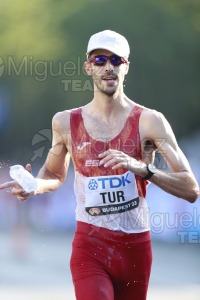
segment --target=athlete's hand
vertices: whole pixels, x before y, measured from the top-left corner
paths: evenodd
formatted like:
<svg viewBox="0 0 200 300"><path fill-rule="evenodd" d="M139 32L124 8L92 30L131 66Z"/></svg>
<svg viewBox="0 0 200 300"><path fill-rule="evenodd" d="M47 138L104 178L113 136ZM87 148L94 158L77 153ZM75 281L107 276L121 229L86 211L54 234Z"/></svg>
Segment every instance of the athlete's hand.
<svg viewBox="0 0 200 300"><path fill-rule="evenodd" d="M112 149L110 149L106 151L100 154L99 153L99 158L101 158L100 165L104 165L104 167L111 167L112 169L125 168L131 171L136 174L141 175L145 174L146 172L146 164L145 164L141 161L139 161L134 158L129 156L123 152L118 150Z"/></svg>
<svg viewBox="0 0 200 300"><path fill-rule="evenodd" d="M12 194L12 195L16 196L18 200L24 201L25 200L29 197L34 195L34 192L28 193L15 181L8 181L10 182L6 182L0 185L0 190L2 190L8 188L12 188L11 192ZM30 164L27 164L26 166L26 170L30 172L32 175L32 169Z"/></svg>

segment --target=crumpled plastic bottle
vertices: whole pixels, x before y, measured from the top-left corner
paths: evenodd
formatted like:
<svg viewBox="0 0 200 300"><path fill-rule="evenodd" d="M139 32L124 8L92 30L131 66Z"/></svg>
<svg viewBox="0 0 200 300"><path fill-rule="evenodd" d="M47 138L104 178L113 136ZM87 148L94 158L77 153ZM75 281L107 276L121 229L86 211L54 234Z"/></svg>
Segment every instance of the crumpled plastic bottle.
<svg viewBox="0 0 200 300"><path fill-rule="evenodd" d="M37 181L32 175L32 174L27 171L23 166L19 165L14 165L10 167L10 173L9 171L10 176L13 180L17 181L17 182L25 191L25 192L29 193L34 192L37 188Z"/></svg>

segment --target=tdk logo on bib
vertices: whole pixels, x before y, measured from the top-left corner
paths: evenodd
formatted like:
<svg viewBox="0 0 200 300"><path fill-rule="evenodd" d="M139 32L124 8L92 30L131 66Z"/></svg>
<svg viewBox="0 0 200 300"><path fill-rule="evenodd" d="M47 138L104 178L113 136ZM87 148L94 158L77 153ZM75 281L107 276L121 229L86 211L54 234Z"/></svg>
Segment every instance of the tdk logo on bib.
<svg viewBox="0 0 200 300"><path fill-rule="evenodd" d="M98 188L98 184L96 180L95 179L91 179L88 184L88 188L91 190L96 190Z"/></svg>
<svg viewBox="0 0 200 300"><path fill-rule="evenodd" d="M111 189L114 188L124 187L131 183L131 182L128 178L128 177L130 174L131 173L127 173L120 178L120 177L104 177L98 178L98 180L101 184L101 187L102 189L111 188Z"/></svg>
<svg viewBox="0 0 200 300"><path fill-rule="evenodd" d="M95 177L85 177L85 208L88 213L93 216L101 215L114 214L122 213L136 208L139 204L138 190L136 182L135 175L128 170L126 173L118 175L103 176Z"/></svg>
<svg viewBox="0 0 200 300"><path fill-rule="evenodd" d="M114 189L122 187L125 187L131 183L131 182L128 178L130 174L128 171L125 175L120 176L104 177L100 177L96 180L92 178L89 182L88 185L89 190L97 190L98 188L103 189Z"/></svg>

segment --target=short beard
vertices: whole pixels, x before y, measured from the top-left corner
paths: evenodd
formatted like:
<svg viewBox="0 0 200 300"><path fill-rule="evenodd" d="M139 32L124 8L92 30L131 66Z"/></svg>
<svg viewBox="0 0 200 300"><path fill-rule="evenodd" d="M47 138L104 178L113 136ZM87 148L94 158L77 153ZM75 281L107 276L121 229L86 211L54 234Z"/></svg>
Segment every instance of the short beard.
<svg viewBox="0 0 200 300"><path fill-rule="evenodd" d="M116 93L116 89L115 91L101 90L100 91L101 93L107 96L112 96Z"/></svg>
<svg viewBox="0 0 200 300"><path fill-rule="evenodd" d="M112 96L117 92L117 88L116 86L111 89L107 88L103 88L101 85L101 80L99 80L95 82L95 86L96 86L99 92L107 96Z"/></svg>

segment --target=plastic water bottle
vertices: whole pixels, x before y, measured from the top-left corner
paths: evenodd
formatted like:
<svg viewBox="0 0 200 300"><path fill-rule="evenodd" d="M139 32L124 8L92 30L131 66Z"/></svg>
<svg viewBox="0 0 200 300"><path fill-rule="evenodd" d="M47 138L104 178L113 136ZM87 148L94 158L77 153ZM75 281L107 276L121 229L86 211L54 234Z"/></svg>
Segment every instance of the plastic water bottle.
<svg viewBox="0 0 200 300"><path fill-rule="evenodd" d="M32 175L32 174L27 171L23 166L19 165L15 165L10 167L10 176L13 180L17 181L17 182L25 191L25 192L29 193L34 192L37 188L37 181Z"/></svg>

